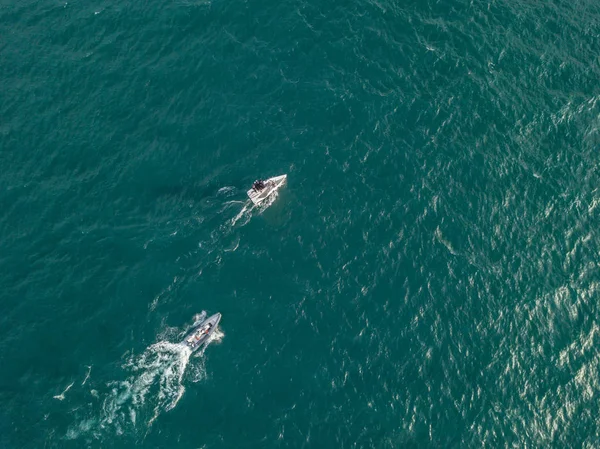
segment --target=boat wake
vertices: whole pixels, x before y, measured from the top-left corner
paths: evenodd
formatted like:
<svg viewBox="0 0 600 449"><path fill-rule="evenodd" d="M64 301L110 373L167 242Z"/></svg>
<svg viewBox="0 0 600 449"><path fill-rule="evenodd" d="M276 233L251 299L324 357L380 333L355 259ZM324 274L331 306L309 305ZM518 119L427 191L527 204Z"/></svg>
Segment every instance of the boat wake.
<svg viewBox="0 0 600 449"><path fill-rule="evenodd" d="M157 419L161 412L173 409L184 394L183 378L191 353L188 348L182 345L164 342L159 342L149 347L141 356L131 358L123 367L131 373L127 380L108 384L113 389L104 402L103 409L110 420L109 424L115 421L120 422L126 422L128 418L135 426L138 413L146 415L151 407L153 416L147 421L148 427Z"/></svg>
<svg viewBox="0 0 600 449"><path fill-rule="evenodd" d="M186 346L162 341L150 346L140 355L132 356L122 365L127 374L125 380L107 382L101 394L93 388L90 392L100 410L92 410L93 417L88 417L69 429L66 436L69 440L84 437L100 438L104 433L109 432L119 435L129 433L145 435L158 417L163 413L175 408L185 393L184 380L198 382L206 378L206 370L203 362L195 359L186 375L192 353ZM218 329L213 334L205 347L194 356L201 357L210 342L221 339L223 335Z"/></svg>
<svg viewBox="0 0 600 449"><path fill-rule="evenodd" d="M249 200L244 203L242 208L237 215L233 217L230 221L230 226L235 226L238 222L238 221L242 220L240 224L242 226L246 225L250 221L252 214L252 212L255 207L252 202Z"/></svg>

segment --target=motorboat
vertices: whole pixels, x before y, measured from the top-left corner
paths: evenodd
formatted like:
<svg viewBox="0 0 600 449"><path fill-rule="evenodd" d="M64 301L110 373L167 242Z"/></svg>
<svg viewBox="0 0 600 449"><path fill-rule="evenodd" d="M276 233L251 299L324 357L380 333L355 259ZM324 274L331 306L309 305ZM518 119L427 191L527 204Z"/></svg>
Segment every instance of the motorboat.
<svg viewBox="0 0 600 449"><path fill-rule="evenodd" d="M194 325L194 326L182 342L185 345L193 352L199 348L210 339L209 338L216 329L221 319L221 314L217 313L202 321Z"/></svg>
<svg viewBox="0 0 600 449"><path fill-rule="evenodd" d="M253 187L247 192L248 196L256 206L259 204L270 196L282 186L285 182L288 176L284 174L279 176L273 177L266 180L258 180L253 183Z"/></svg>

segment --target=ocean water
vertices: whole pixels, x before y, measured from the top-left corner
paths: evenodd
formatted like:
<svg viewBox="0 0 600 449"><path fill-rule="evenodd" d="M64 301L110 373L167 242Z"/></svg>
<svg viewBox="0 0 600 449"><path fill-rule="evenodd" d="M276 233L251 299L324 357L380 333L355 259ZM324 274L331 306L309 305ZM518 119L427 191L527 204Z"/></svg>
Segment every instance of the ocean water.
<svg viewBox="0 0 600 449"><path fill-rule="evenodd" d="M600 174L599 170L600 88L600 3L591 0L507 1L290 0L263 2L250 0L94 1L3 0L0 6L0 446L4 448L481 448L600 447L600 327ZM203 352L191 354L177 344L201 311L224 314L219 331ZM267 205L251 208L245 193L254 179L288 173L288 182Z"/></svg>

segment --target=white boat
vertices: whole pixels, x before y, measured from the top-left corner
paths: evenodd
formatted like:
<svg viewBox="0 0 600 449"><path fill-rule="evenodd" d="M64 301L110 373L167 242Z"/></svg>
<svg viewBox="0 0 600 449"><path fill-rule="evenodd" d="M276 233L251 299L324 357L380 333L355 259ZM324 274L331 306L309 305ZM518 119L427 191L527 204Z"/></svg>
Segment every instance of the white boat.
<svg viewBox="0 0 600 449"><path fill-rule="evenodd" d="M256 206L267 198L282 186L286 182L287 175L281 175L279 176L273 177L266 180L261 180L255 181L252 188L247 192L248 196Z"/></svg>

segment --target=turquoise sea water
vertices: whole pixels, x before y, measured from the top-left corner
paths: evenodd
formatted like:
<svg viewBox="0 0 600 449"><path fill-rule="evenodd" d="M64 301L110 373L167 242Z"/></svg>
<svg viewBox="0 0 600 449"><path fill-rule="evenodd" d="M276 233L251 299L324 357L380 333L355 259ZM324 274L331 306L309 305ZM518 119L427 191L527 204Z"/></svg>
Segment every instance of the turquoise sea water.
<svg viewBox="0 0 600 449"><path fill-rule="evenodd" d="M600 3L593 1L312 1L255 2L234 0L110 2L4 0L0 5L0 446L7 448L307 448L600 447L599 405L600 187L598 136L600 125ZM203 353L191 355L176 345L201 311L223 313L219 334ZM244 193L254 179L288 173L288 183L269 206L251 208Z"/></svg>

